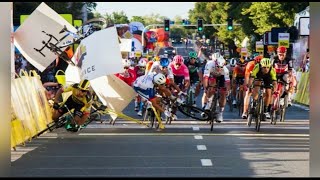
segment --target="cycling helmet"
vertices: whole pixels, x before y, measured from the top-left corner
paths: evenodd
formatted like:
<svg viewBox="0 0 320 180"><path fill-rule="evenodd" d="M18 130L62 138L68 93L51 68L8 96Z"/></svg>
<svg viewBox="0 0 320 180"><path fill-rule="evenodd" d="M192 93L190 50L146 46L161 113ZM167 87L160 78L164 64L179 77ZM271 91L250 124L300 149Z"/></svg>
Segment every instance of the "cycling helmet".
<svg viewBox="0 0 320 180"><path fill-rule="evenodd" d="M195 52L190 52L189 54L189 58L197 58L197 53Z"/></svg>
<svg viewBox="0 0 320 180"><path fill-rule="evenodd" d="M263 57L262 55L259 55L254 58L255 63L259 63Z"/></svg>
<svg viewBox="0 0 320 180"><path fill-rule="evenodd" d="M145 67L148 61L146 58L141 58L138 63L138 66Z"/></svg>
<svg viewBox="0 0 320 180"><path fill-rule="evenodd" d="M184 60L182 56L180 55L175 55L173 59L173 62L176 64L183 64Z"/></svg>
<svg viewBox="0 0 320 180"><path fill-rule="evenodd" d="M262 58L260 62L262 68L263 67L271 67L272 63L271 65L271 60L268 58Z"/></svg>
<svg viewBox="0 0 320 180"><path fill-rule="evenodd" d="M81 80L78 86L79 89L84 90L89 90L90 83L89 80L85 79L83 80Z"/></svg>
<svg viewBox="0 0 320 180"><path fill-rule="evenodd" d="M231 58L230 62L230 66L234 67L237 63L237 62L235 58Z"/></svg>
<svg viewBox="0 0 320 180"><path fill-rule="evenodd" d="M169 59L167 58L161 58L160 61L160 65L163 67L167 67L169 64Z"/></svg>
<svg viewBox="0 0 320 180"><path fill-rule="evenodd" d="M131 61L127 59L123 59L122 62L123 66L126 67L130 67L131 65Z"/></svg>
<svg viewBox="0 0 320 180"><path fill-rule="evenodd" d="M219 54L221 53L213 53L211 57L212 60L216 60L220 57L223 57Z"/></svg>
<svg viewBox="0 0 320 180"><path fill-rule="evenodd" d="M283 46L279 46L277 49L277 52L280 53L286 53L287 52L287 48Z"/></svg>
<svg viewBox="0 0 320 180"><path fill-rule="evenodd" d="M226 61L225 60L223 57L220 57L215 61L216 65L216 66L221 67L223 67L224 66Z"/></svg>
<svg viewBox="0 0 320 180"><path fill-rule="evenodd" d="M159 85L164 84L166 82L166 78L164 74L160 73L156 74L153 78L153 82Z"/></svg>

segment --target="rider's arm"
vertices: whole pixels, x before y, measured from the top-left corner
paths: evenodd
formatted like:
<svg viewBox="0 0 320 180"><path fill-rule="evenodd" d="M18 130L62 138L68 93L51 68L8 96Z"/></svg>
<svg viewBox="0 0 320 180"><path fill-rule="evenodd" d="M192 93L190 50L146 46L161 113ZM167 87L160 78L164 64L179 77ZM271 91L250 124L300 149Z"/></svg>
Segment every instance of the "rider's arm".
<svg viewBox="0 0 320 180"><path fill-rule="evenodd" d="M277 88L277 81L276 72L274 68L272 67L271 71L270 72L270 76L273 86L273 87L274 92Z"/></svg>
<svg viewBox="0 0 320 180"><path fill-rule="evenodd" d="M210 73L211 68L212 68L209 63L212 61L210 61L208 62L207 63L204 70L203 77L203 86L205 90L205 92L208 87L208 80Z"/></svg>
<svg viewBox="0 0 320 180"><path fill-rule="evenodd" d="M184 86L185 90L184 88L185 92L189 87L190 85L190 81L189 68L188 70L187 66L184 65L184 78L185 82Z"/></svg>
<svg viewBox="0 0 320 180"><path fill-rule="evenodd" d="M224 68L224 72L225 84L228 92L230 89L230 80L229 71L225 65Z"/></svg>
<svg viewBox="0 0 320 180"><path fill-rule="evenodd" d="M260 68L259 64L256 64L254 68L251 73L248 85L250 87L252 85L253 81L257 76L258 71L259 73Z"/></svg>

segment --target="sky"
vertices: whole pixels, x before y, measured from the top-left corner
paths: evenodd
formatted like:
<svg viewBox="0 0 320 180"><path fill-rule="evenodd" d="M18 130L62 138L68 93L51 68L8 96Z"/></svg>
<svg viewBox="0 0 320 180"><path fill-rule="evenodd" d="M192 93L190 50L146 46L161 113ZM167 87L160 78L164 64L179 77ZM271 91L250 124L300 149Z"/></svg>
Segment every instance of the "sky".
<svg viewBox="0 0 320 180"><path fill-rule="evenodd" d="M182 17L183 18L188 18L188 13L189 9L194 9L195 2L96 2L97 4L96 11L103 15L106 13L110 14L113 12L119 12L124 11L124 12L127 16L129 20L134 16L141 16L155 14L160 14L160 16L165 16L171 19L173 19L178 15Z"/></svg>

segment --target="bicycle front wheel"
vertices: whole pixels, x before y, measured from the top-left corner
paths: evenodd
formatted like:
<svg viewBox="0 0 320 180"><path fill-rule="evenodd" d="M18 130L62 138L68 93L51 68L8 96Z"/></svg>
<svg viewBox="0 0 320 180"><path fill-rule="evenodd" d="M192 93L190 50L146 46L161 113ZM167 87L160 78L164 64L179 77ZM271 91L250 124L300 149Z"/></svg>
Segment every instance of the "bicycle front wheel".
<svg viewBox="0 0 320 180"><path fill-rule="evenodd" d="M191 105L184 104L180 104L182 105L178 106L178 110L185 115L194 119L200 120L201 121L205 121L209 119L209 115L207 111L202 110L201 108L195 107Z"/></svg>

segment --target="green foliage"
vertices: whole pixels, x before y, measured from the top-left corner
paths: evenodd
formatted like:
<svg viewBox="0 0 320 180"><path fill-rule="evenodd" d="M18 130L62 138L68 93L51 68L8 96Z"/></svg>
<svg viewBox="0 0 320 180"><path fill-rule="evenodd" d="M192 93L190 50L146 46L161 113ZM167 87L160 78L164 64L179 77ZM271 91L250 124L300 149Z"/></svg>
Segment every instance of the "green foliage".
<svg viewBox="0 0 320 180"><path fill-rule="evenodd" d="M87 4L88 19L90 19L93 17L93 13L92 13L95 9L97 5L95 2L45 2L47 5L59 14L72 14L74 20L75 19L82 19L82 12L81 12L83 5ZM29 15L42 3L40 2L13 2L13 20L14 25L20 25L20 15Z"/></svg>

